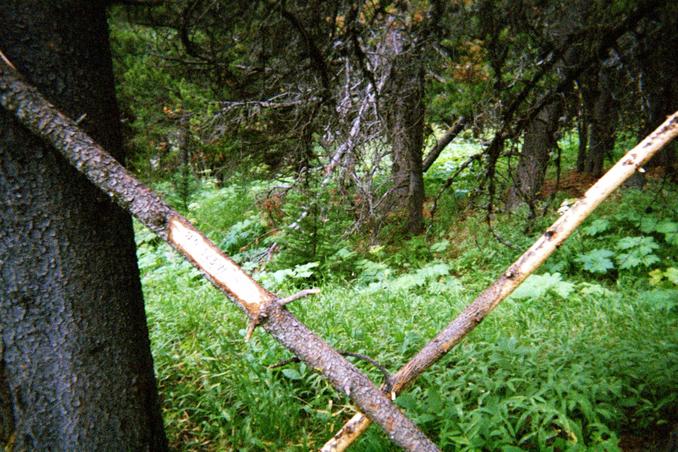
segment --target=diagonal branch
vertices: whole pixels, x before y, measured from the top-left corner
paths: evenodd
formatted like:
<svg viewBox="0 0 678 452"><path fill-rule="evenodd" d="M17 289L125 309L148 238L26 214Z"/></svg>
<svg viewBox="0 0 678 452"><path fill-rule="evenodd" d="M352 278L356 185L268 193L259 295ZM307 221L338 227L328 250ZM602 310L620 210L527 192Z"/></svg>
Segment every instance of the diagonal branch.
<svg viewBox="0 0 678 452"><path fill-rule="evenodd" d="M436 362L458 343L470 332L502 301L507 297L558 248L589 215L596 207L657 152L672 141L678 134L678 110L649 136L631 150L584 194L575 205L562 216L517 260L488 288L477 297L467 308L392 377L392 391L399 392ZM340 451L345 449L366 430L370 422L363 414L357 413L322 449L322 451Z"/></svg>
<svg viewBox="0 0 678 452"><path fill-rule="evenodd" d="M461 131L465 128L469 121L463 116L461 116L450 129L449 128L436 144L429 152L426 156L422 164L422 170L425 174L428 170L438 158L447 145L454 140Z"/></svg>
<svg viewBox="0 0 678 452"><path fill-rule="evenodd" d="M221 251L198 230L131 174L70 119L61 113L17 74L15 70L0 57L0 104L30 131L51 144L73 166L121 207L132 214L185 257L202 272L204 276L236 303L253 320L259 320L263 328L301 359L322 373L336 389L348 396L376 422L380 424L395 443L409 450L439 450L367 377L275 301L277 297L262 287Z"/></svg>

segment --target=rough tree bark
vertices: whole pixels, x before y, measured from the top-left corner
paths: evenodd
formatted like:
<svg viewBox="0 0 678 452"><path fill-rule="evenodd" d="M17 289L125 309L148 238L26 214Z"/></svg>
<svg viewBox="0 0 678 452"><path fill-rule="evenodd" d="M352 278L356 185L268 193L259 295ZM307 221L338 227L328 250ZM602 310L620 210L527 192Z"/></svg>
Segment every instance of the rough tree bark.
<svg viewBox="0 0 678 452"><path fill-rule="evenodd" d="M130 216L112 203L63 159L12 117L11 113L1 110L0 117L0 384L0 437L7 450L166 450L166 443L159 409ZM104 2L83 0L53 1L7 0L0 9L0 46L14 63L62 109L82 121L82 127L111 149L121 150L121 138L115 99Z"/></svg>
<svg viewBox="0 0 678 452"><path fill-rule="evenodd" d="M419 234L424 231L423 213L424 189L422 154L424 127L424 86L423 67L419 56L413 47L413 43L408 41L404 33L393 26L387 38L387 47L389 55L390 72L386 85L382 103L387 124L387 135L392 148L392 174L393 186L388 207L393 212L406 214L406 230L413 234Z"/></svg>
<svg viewBox="0 0 678 452"><path fill-rule="evenodd" d="M76 168L120 206L132 214L196 266L208 280L230 297L250 318L249 334L257 323L302 360L324 375L336 389L348 396L388 433L390 439L407 450L436 451L436 447L398 408L355 367L302 324L287 310L277 297L259 285L229 258L220 251L217 246L128 172L89 136L80 130L76 124L53 107L33 88L26 84L0 57L0 104L31 131L51 144Z"/></svg>
<svg viewBox="0 0 678 452"><path fill-rule="evenodd" d="M662 66L663 61L671 61L675 56L675 50L678 45L678 37L673 27L666 26L660 38L665 44L640 55L638 63L639 68L638 75L638 87L644 119L643 123L639 131L639 137L644 136L651 131L653 125L670 112L678 103L678 68L674 65ZM675 143L661 151L648 163L648 167L663 167L666 175L678 181L678 174L677 147Z"/></svg>
<svg viewBox="0 0 678 452"><path fill-rule="evenodd" d="M394 374L390 380L391 391L395 394L401 391L427 369L441 358L482 322L485 317L504 300L561 245L590 214L601 203L654 155L678 136L678 110L640 143L628 152L600 179L562 216L521 256L489 287L484 291L433 339L422 348L409 362ZM362 413L357 413L342 428L321 450L325 452L345 450L354 441L369 427L370 422Z"/></svg>
<svg viewBox="0 0 678 452"><path fill-rule="evenodd" d="M558 129L558 122L562 109L562 104L560 100L556 100L544 106L527 127L524 134L524 140L516 173L515 183L509 192L507 203L507 208L512 209L518 206L521 202L525 202L534 215L534 205L543 185L550 154L555 144L555 135Z"/></svg>
<svg viewBox="0 0 678 452"><path fill-rule="evenodd" d="M583 97L590 103L586 106L589 122L589 143L584 155L578 156L583 172L598 177L603 174L604 160L613 150L615 139L615 127L614 104L609 83L609 78L605 68L601 67L589 82L589 93Z"/></svg>

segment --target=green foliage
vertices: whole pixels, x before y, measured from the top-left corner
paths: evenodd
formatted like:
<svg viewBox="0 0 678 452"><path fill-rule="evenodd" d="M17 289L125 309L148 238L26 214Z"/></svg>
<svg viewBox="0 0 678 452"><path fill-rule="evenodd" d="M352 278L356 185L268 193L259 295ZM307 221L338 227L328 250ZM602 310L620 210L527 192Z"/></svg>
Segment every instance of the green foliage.
<svg viewBox="0 0 678 452"><path fill-rule="evenodd" d="M595 236L599 234L608 230L610 226L610 221L606 219L597 219L592 222L587 226L582 228L582 232L590 236Z"/></svg>
<svg viewBox="0 0 678 452"><path fill-rule="evenodd" d="M678 360L676 321L678 293L675 250L666 237L671 209L664 209L649 223L638 194L631 192L605 207L604 215L593 219L546 264L550 271L532 276L476 330L396 401L444 450L617 450L628 428L639 434L674 421L672 408L678 401L675 389ZM249 343L243 342L246 321L241 313L201 278L200 274L147 231L137 226L138 251L166 425L172 446L178 450L315 450L340 427L352 411L349 402L336 394L322 377L300 362L273 369L268 367L290 356L268 336L258 331ZM323 260L263 266L247 257L248 250L266 246L255 204L257 185L217 189L213 187L198 191L188 214L222 246L253 267L256 277L282 296L312 285L321 287L321 294L289 305L302 321L337 348L368 354L393 371L400 367L515 258L515 253L499 246L484 230L483 220L470 216L445 235L429 241L419 238L394 245L362 247L345 239L328 243ZM525 247L535 238L523 235L515 218L499 218L494 225L500 233ZM362 436L354 450L385 450L391 447L388 439L375 427ZM359 360L355 363L378 383L381 374ZM621 268L630 258L622 255L635 255L637 265ZM592 283L590 275L606 274L606 278ZM645 264L643 259L655 255L661 260ZM586 266L602 270L594 274Z"/></svg>
<svg viewBox="0 0 678 452"><path fill-rule="evenodd" d="M286 268L271 272L262 271L256 274L256 278L265 287L270 290L280 290L287 284L293 287L297 284L302 283L314 275L314 269L321 265L317 262L308 262L310 263L296 265L295 267L290 269Z"/></svg>
<svg viewBox="0 0 678 452"><path fill-rule="evenodd" d="M585 224L578 235L565 246L564 254L573 253L567 259L572 260L581 269L589 273L623 278L633 276L638 278L645 272L649 272L652 279L658 281L664 278L661 267L670 268L678 253L676 242L678 210L675 206L670 204L663 208L655 210L644 197L643 191L629 190L616 207L616 211L601 218L596 216ZM675 196L675 188L669 188L667 196ZM570 266L566 261L561 263L560 268L565 269ZM573 248L579 249L572 253Z"/></svg>
<svg viewBox="0 0 678 452"><path fill-rule="evenodd" d="M574 289L574 284L563 280L559 273L552 274L546 273L541 275L532 275L517 288L511 296L516 299L538 299L550 292L557 295L563 299L567 299Z"/></svg>
<svg viewBox="0 0 678 452"><path fill-rule="evenodd" d="M650 279L650 284L654 286L661 285L665 283L673 284L674 286L678 286L678 268L670 267L664 270L658 268L649 273Z"/></svg>
<svg viewBox="0 0 678 452"><path fill-rule="evenodd" d="M616 254L614 252L606 249L595 249L587 253L577 256L577 261L583 265L583 269L589 272L603 274L614 268L614 263L610 258Z"/></svg>
<svg viewBox="0 0 678 452"><path fill-rule="evenodd" d="M620 240L617 245L617 250L622 251L616 257L617 262L620 269L628 269L640 266L647 267L661 260L652 252L660 247L652 237L640 237L625 237Z"/></svg>

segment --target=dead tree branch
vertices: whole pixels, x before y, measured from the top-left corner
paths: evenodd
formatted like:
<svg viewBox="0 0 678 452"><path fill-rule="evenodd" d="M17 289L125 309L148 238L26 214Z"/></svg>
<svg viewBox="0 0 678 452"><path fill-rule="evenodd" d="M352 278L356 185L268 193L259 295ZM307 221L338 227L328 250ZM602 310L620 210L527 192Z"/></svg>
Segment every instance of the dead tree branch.
<svg viewBox="0 0 678 452"><path fill-rule="evenodd" d="M262 287L248 275L233 261L219 250L210 240L148 188L139 181L70 119L61 113L19 75L10 65L0 61L0 104L30 131L52 145L65 159L122 208L133 215L173 247L202 272L204 276L238 305L251 320L260 320L261 326L302 360L322 373L336 389L345 394L385 430L394 442L405 449L433 451L438 449L365 375L311 331L282 306L274 301L278 298Z"/></svg>
<svg viewBox="0 0 678 452"><path fill-rule="evenodd" d="M398 393L443 356L479 324L499 303L505 299L561 245L595 208L656 153L678 136L678 111L672 115L650 135L632 149L584 194L575 205L562 216L520 257L488 288L483 292L455 319L392 377L392 391ZM343 451L368 428L370 421L359 412L321 449L325 451Z"/></svg>
<svg viewBox="0 0 678 452"><path fill-rule="evenodd" d="M460 132L466 127L468 120L462 116L455 123L440 139L427 155L424 160L422 165L422 169L425 174L428 170L437 159L448 144L455 139Z"/></svg>
<svg viewBox="0 0 678 452"><path fill-rule="evenodd" d="M284 298L277 300L277 303L283 306L302 298L320 293L320 289L316 288L306 289Z"/></svg>
<svg viewBox="0 0 678 452"><path fill-rule="evenodd" d="M367 362L380 371L384 380L383 384L385 387L385 392L389 393L391 385L391 375L385 367L377 361L366 355L359 353L342 350L337 350L337 352L343 356L350 356ZM291 363L300 362L299 358L297 356L281 361L269 367L271 369L279 368Z"/></svg>

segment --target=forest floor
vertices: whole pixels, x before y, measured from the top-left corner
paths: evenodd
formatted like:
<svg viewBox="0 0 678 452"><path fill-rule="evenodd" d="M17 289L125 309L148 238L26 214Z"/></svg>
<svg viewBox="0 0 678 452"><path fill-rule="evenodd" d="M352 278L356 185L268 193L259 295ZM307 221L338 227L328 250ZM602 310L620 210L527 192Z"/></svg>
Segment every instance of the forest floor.
<svg viewBox="0 0 678 452"><path fill-rule="evenodd" d="M534 276L529 279L475 331L396 400L398 404L444 450L591 450L652 450L667 446L678 421L678 226L678 186L651 180L644 189L624 189L603 205ZM444 207L458 211L426 236L368 247L361 240L339 240L332 229L319 232L315 259L295 260L309 239L270 233L256 206L261 184L222 187L206 186L196 194L186 215L266 286L284 296L307 287L320 287L320 296L293 303L290 310L336 348L369 355L393 372L399 368L521 253L498 244L484 223L484 213L455 202ZM354 411L348 400L338 395L320 375L298 362L276 369L274 365L291 355L260 330L249 343L243 340L246 326L243 314L201 278L200 274L141 227L137 227L139 258L166 425L172 446L178 450L306 450L320 447ZM525 235L525 217L519 214L497 216L494 231L524 250L557 215L554 211L530 227L535 232ZM353 450L390 450L394 449L378 428L372 426ZM562 180L572 191L562 197L578 194L581 182L568 174ZM265 264L259 259L274 241L282 251ZM380 373L361 362L355 363L379 383Z"/></svg>

